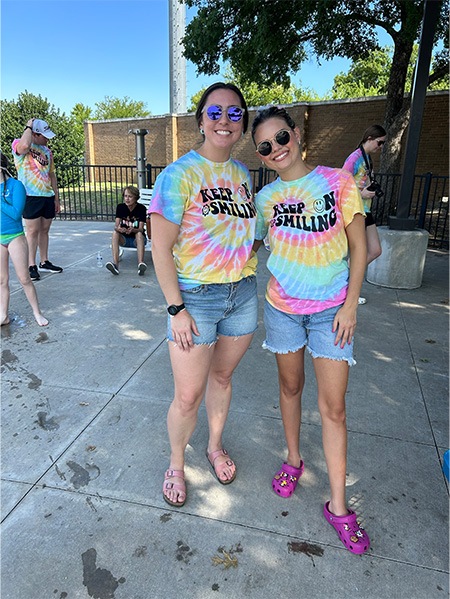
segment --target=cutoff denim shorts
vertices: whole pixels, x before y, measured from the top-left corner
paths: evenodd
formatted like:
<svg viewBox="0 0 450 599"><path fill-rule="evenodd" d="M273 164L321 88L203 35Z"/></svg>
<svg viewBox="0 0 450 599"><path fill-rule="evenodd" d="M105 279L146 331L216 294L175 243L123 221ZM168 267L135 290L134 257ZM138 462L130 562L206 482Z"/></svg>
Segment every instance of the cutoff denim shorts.
<svg viewBox="0 0 450 599"><path fill-rule="evenodd" d="M285 354L297 351L305 346L313 358L326 358L341 361L347 361L350 367L356 363L353 357L353 339L350 344L346 343L343 349L340 345L335 345L336 332L332 332L334 318L341 306L330 308L317 313L309 314L290 314L277 310L265 299L264 312L264 320L266 332L266 338L262 346L275 354Z"/></svg>
<svg viewBox="0 0 450 599"><path fill-rule="evenodd" d="M220 284L205 284L181 292L183 302L191 315L195 319L200 336L193 335L194 345L206 344L211 345L217 341L219 335L233 337L238 337L254 333L257 328L257 288L255 276L249 276L237 282ZM173 341L171 326L171 317L168 316L167 339Z"/></svg>

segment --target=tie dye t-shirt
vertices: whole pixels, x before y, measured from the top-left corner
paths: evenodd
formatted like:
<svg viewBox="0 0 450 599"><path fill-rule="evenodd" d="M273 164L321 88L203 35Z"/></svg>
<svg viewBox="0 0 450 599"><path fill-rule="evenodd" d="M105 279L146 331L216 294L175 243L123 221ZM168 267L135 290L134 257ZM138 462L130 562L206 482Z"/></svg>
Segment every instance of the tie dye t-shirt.
<svg viewBox="0 0 450 599"><path fill-rule="evenodd" d="M362 191L365 187L369 185L370 181L369 171L368 171L361 148L357 148L346 160L342 168L346 170L352 174L360 191ZM362 198L366 214L367 213L371 212L372 198Z"/></svg>
<svg viewBox="0 0 450 599"><path fill-rule="evenodd" d="M256 272L257 257L252 252L256 220L256 210L253 198L250 174L246 166L233 158L224 163L216 163L208 160L193 150L164 169L155 181L149 213L156 213L181 227L173 252L181 290L204 284L236 282Z"/></svg>
<svg viewBox="0 0 450 599"><path fill-rule="evenodd" d="M29 152L23 155L18 155L15 150L20 139L15 139L12 144L13 156L18 178L24 185L28 196L37 196L52 197L55 193L51 184L49 173L54 171L54 165L52 152L47 146L39 145L32 143Z"/></svg>
<svg viewBox="0 0 450 599"><path fill-rule="evenodd" d="M266 299L278 310L292 314L311 314L342 304L346 297L349 276L348 257L348 243L345 229L352 221L356 214L364 214L361 196L352 176L345 170L319 166L303 177L294 181L284 181L279 178L262 189L256 196L257 218L256 239L263 240L268 233L271 251L266 265L272 275L266 288Z"/></svg>

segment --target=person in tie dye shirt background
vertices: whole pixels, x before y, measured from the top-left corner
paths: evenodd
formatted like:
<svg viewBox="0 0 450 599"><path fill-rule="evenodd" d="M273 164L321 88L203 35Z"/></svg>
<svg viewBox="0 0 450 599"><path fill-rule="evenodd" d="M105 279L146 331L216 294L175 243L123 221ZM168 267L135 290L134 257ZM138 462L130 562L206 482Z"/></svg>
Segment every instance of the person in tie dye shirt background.
<svg viewBox="0 0 450 599"><path fill-rule="evenodd" d="M256 194L257 220L254 249L258 249L268 234L271 251L266 265L271 274L266 291L264 313L266 336L263 346L275 354L278 370L280 406L287 447L287 458L273 478L272 488L281 497L287 498L293 494L305 467L300 451L301 401L305 379L304 368L305 346L312 355L318 389L318 406L322 422L323 445L328 472L331 494L323 509L325 518L335 527L346 548L355 553L364 553L370 544L367 534L360 526L353 511L347 509L345 489L347 452L347 437L345 399L350 365L354 364L353 343L357 317L358 299L366 265L366 247L364 227L364 209L360 193L352 176L346 171L323 166L311 167L304 162L301 154L299 129L285 109L274 106L259 110L252 125L252 136L259 156L267 168L276 170L279 177Z"/></svg>
<svg viewBox="0 0 450 599"><path fill-rule="evenodd" d="M343 168L351 173L354 177L362 196L366 215L365 224L367 248L367 265L381 255L382 251L381 245L374 218L371 211L372 201L376 193L374 189L371 189L371 180L374 175L371 155L380 152L386 140L386 131L381 125L371 125L364 133L362 139L355 151L348 156L344 163ZM366 304L366 298L359 298L359 304Z"/></svg>
<svg viewBox="0 0 450 599"><path fill-rule="evenodd" d="M257 325L256 256L252 249L254 239L256 216L250 172L245 165L231 157L232 148L246 132L248 125L248 114L245 100L240 90L232 84L219 82L210 86L203 94L196 110L196 120L202 140L198 149L190 151L165 169L156 180L149 209L152 225L152 255L157 278L168 305L167 337L174 380L174 397L168 412L167 423L171 452L169 468L165 473L162 498L172 506L181 506L186 502L185 463L185 450L196 426L198 410L204 396L209 427L209 438L205 454L219 482L227 485L236 478L236 466L222 445L222 437L231 401L233 373L249 345Z"/></svg>

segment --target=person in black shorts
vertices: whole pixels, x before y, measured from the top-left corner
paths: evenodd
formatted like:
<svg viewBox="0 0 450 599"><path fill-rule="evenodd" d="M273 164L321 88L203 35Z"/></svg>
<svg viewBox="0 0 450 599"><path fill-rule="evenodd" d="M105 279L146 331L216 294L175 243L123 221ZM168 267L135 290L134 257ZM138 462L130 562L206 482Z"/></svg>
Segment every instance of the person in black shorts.
<svg viewBox="0 0 450 599"><path fill-rule="evenodd" d="M137 248L138 273L140 277L143 275L147 268L144 259L145 246L147 242L144 228L147 216L146 211L146 207L138 202L140 196L139 191L135 186L126 186L122 194L124 202L117 205L115 217L115 226L112 238L112 249L113 261L106 264L106 268L114 275L119 275L119 246L126 247Z"/></svg>
<svg viewBox="0 0 450 599"><path fill-rule="evenodd" d="M36 263L36 256L38 247L40 256L39 271L62 272L63 268L53 264L48 260L49 232L52 221L60 209L58 188L54 165L53 154L47 145L49 140L56 136L45 120L30 118L27 123L21 138L13 140L12 150L18 178L24 185L26 192L26 202L23 214L29 251L28 255L30 278L38 281L40 277Z"/></svg>

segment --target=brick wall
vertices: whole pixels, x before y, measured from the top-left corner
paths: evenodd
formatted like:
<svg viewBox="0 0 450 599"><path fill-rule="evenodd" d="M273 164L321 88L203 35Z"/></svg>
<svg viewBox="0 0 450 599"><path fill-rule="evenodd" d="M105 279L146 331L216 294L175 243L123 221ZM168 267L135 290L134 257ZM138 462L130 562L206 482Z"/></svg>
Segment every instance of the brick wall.
<svg viewBox="0 0 450 599"><path fill-rule="evenodd" d="M134 129L147 129L149 133L145 137L146 159L152 165L165 166L191 149L197 147L201 142L194 114L167 115L135 119L121 119L105 121L90 121L85 123L86 147L86 163L101 165L135 165L136 137L128 131ZM304 157L311 165L322 164L333 166L341 166L348 155L358 144L365 129L373 123L383 124L385 97L365 99L293 104L287 108L302 133ZM427 95L416 169L417 175L430 171L438 175L448 175L449 165L449 92L432 92ZM233 148L233 155L251 168L258 168L260 164L249 131ZM255 115L255 110L250 110L250 125ZM375 169L379 165L375 157ZM408 137L404 134L403 145Z"/></svg>

